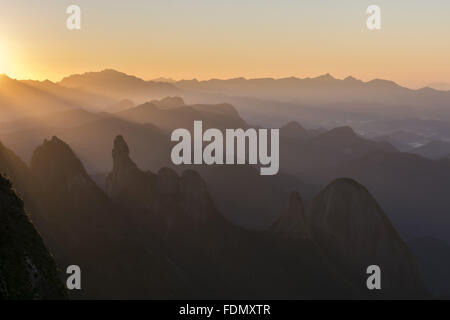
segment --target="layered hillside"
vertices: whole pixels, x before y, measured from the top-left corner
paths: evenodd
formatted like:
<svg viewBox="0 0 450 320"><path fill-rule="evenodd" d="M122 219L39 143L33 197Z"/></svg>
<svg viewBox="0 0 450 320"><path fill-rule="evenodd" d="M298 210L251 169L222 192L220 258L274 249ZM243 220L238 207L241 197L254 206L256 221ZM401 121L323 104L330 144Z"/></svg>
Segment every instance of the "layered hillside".
<svg viewBox="0 0 450 320"><path fill-rule="evenodd" d="M42 189L42 200L45 210L39 214L39 228L60 265L65 266L73 264L79 265L83 272L84 288L79 292L71 292L74 298L111 298L164 297L168 298L176 296L182 284L178 284L177 278L163 252L159 251L158 246L139 226L131 221L128 213L119 206L115 206L104 192L89 177L81 162L68 145L55 136L50 140L46 140L34 153L31 163L31 170L39 181Z"/></svg>
<svg viewBox="0 0 450 320"><path fill-rule="evenodd" d="M81 88L88 92L103 96L111 97L115 99L129 99L140 103L153 99L160 98L178 93L179 89L171 84L165 83L145 81L137 77L109 69L98 72L89 72L82 74L71 75L63 79L59 84L64 87L71 88Z"/></svg>
<svg viewBox="0 0 450 320"><path fill-rule="evenodd" d="M82 163L68 145L56 137L46 141L35 151L29 172L36 178L41 190L39 194L44 210L33 213L39 229L61 268L71 264L81 265L83 273L83 291L70 294L75 298L270 298L418 297L425 296L414 259L378 205L365 188L351 180L345 179L335 181L322 191L306 210L299 193L292 193L287 208L274 225L271 233L245 230L228 221L217 208L204 179L196 172L189 169L180 174L168 168L162 168L156 173L141 170L130 157L130 149L123 136L116 136L113 149L113 168L106 180L107 195L89 177ZM367 265L381 265L383 292L369 294L365 285Z"/></svg>
<svg viewBox="0 0 450 320"><path fill-rule="evenodd" d="M318 251L316 246L308 240L300 241L294 244L287 243L265 232L256 232L239 228L225 219L216 207L205 183L198 173L192 170L186 170L180 175L168 168L164 168L155 173L142 171L134 163L129 155L130 151L122 136L118 136L115 140L113 152L114 166L107 179L107 192L115 202L125 207L129 215L157 237L170 255L171 260L187 282L191 294L196 297L223 298L251 297L270 298L290 297L337 296L339 291L344 296L351 295L352 289L343 282Z"/></svg>

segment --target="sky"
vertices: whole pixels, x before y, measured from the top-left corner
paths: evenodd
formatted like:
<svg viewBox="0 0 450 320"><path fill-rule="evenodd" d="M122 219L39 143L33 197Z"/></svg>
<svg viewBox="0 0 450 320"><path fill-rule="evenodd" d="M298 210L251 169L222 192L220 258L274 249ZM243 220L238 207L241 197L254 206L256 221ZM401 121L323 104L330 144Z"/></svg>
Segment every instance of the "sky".
<svg viewBox="0 0 450 320"><path fill-rule="evenodd" d="M244 77L248 78L269 77L277 78L294 76L303 78L329 73L338 78L344 78L350 75L366 81L376 78L390 79L406 86L417 88L433 83L450 83L450 0L312 0L308 1L296 0L134 0L121 1L99 0L0 0L0 72L19 79L59 80L68 75L111 68L147 79L166 77L177 79L199 79ZM371 31L366 28L367 8L371 3L381 7L381 30ZM80 6L82 15L81 30L68 30L66 8L72 4Z"/></svg>

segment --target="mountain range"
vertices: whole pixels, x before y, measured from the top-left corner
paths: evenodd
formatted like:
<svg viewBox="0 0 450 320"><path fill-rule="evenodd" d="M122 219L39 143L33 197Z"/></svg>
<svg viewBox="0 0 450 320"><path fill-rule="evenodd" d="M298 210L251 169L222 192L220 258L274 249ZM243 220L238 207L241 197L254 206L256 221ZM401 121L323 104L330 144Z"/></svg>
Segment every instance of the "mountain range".
<svg viewBox="0 0 450 320"><path fill-rule="evenodd" d="M271 298L346 297L425 297L427 293L422 283L413 256L377 204L364 187L351 180L336 180L316 196L306 216L303 211L300 196L291 197L287 213L282 215L273 231L253 231L238 226L226 219L217 208L205 182L197 172L188 169L180 175L168 168L162 168L157 173L141 171L130 157L130 149L122 136L116 136L112 153L113 167L106 180L106 193L95 185L69 146L56 137L46 141L35 150L30 167L15 165L34 178L33 195L42 206L30 212L37 227L60 267L76 263L85 271L84 289L81 295L73 294L72 298L110 298L243 297ZM388 284L382 294L368 292L360 276L369 261L383 266ZM14 163L2 157L3 171L14 172ZM289 221L298 220L302 228L291 228ZM361 242L367 244L359 251L351 247ZM333 245L329 242L331 236L338 241ZM361 230L352 235L346 230Z"/></svg>
<svg viewBox="0 0 450 320"><path fill-rule="evenodd" d="M112 70L70 76L57 83L0 77L0 145L0 171L7 175L45 244L60 269L79 263L88 275L88 286L80 293L71 293L71 298L114 298L259 297L263 298L360 297L422 297L427 295L421 277L431 293L441 297L449 292L450 282L439 283L433 275L445 273L437 262L445 256L450 220L448 213L449 202L446 192L450 186L450 166L447 142L450 137L450 124L448 120L449 92L429 89L411 90L384 79L365 82L350 77L341 81L329 75L313 78L156 81L147 81ZM194 120L201 120L207 129L280 127L280 172L277 176L263 177L253 165L231 166L172 165L170 134L176 128L192 129ZM384 294L366 293L363 266L372 263L371 257L385 267L388 285Z"/></svg>

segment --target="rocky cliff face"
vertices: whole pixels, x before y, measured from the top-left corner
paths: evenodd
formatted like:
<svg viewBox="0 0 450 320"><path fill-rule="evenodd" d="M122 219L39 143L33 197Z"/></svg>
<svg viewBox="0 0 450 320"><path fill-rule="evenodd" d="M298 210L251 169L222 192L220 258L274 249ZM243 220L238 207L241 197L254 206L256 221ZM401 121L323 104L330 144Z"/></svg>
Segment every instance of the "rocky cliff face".
<svg viewBox="0 0 450 320"><path fill-rule="evenodd" d="M176 216L181 220L191 224L202 224L211 219L217 220L221 219L203 180L198 173L192 170L187 170L180 176L173 170L169 168L162 168L156 174L149 171L145 172L139 169L130 157L128 146L122 136L117 136L114 141L113 154L113 171L107 176L106 188L111 199L123 205L132 211L145 211L145 218L151 217L167 221Z"/></svg>
<svg viewBox="0 0 450 320"><path fill-rule="evenodd" d="M40 236L29 219L24 210L22 200L20 200L12 189L9 181L0 175L0 299L66 299L67 295L62 282L59 277L56 265L52 257L44 245Z"/></svg>
<svg viewBox="0 0 450 320"><path fill-rule="evenodd" d="M13 181L15 190L20 198L24 200L27 211L33 212L40 209L39 199L39 191L40 187L39 184L27 166L13 151L9 149L0 142L0 172L3 173Z"/></svg>
<svg viewBox="0 0 450 320"><path fill-rule="evenodd" d="M269 233L252 231L239 228L225 219L216 207L205 182L199 174L192 170L186 170L180 175L170 168L162 168L157 173L145 172L139 169L130 157L128 147L123 137L119 136L115 138L113 151L114 167L107 179L107 190L113 200L125 208L129 218L134 220L164 248L172 265L187 288L188 296L201 298L278 297L336 296L337 292L345 296L351 292L331 269L311 241L303 238L306 234L306 228L302 223L304 212L298 195L294 194L286 214L293 217L289 222L298 222L288 234L300 240L294 244L272 237ZM305 230L305 235L297 237L297 230Z"/></svg>
<svg viewBox="0 0 450 320"><path fill-rule="evenodd" d="M422 297L424 293L413 258L379 206L366 189L354 181L347 179L336 180L319 193L306 211L299 193L292 193L287 207L272 228L272 232L252 231L238 227L224 218L216 207L205 182L197 172L189 169L180 174L169 168L161 168L157 173L141 171L131 158L129 147L122 136L116 136L113 149L113 169L107 178L107 194L95 185L80 161L68 145L56 137L46 141L34 152L30 171L23 163L21 167L22 177L33 176L33 184L39 185L39 197L43 210L34 212L33 216L40 232L62 268L70 264L81 265L84 286L80 296L86 298L300 298L372 297L366 287L366 267L373 264L380 265L382 273L382 293L375 293L375 297ZM18 166L10 155L7 162L3 159L3 168L13 171ZM40 268L32 256L29 268ZM4 280L0 285L0 292L4 297L6 285ZM15 243L8 242L5 250L10 250ZM24 270L17 266L10 270ZM0 234L0 245L5 233Z"/></svg>
<svg viewBox="0 0 450 320"><path fill-rule="evenodd" d="M154 174L141 171L133 161L131 161L129 148L122 136L117 136L114 141L114 145L112 153L113 161L113 170L108 176L106 182L106 189L109 196L116 202L126 206L132 206L141 209L149 209L152 201L152 197L155 191L156 180L157 178Z"/></svg>
<svg viewBox="0 0 450 320"><path fill-rule="evenodd" d="M50 243L58 247L54 250L57 255L70 252L70 247L74 250L83 250L81 243L92 237L99 240L101 235L106 236L110 231L104 228L105 223L111 224L110 218L118 214L102 190L94 183L85 170L81 162L68 145L55 136L50 140L45 140L43 144L36 149L33 155L30 166L31 172L40 184L41 190L41 201L44 208L39 214L38 224L39 228L44 235L54 238ZM62 241L63 238L68 242Z"/></svg>
<svg viewBox="0 0 450 320"><path fill-rule="evenodd" d="M124 298L145 297L150 298L163 297L168 298L176 295L180 287L165 255L144 229L121 205L114 204L108 196L92 181L81 162L68 145L55 136L51 140L47 140L34 152L31 163L31 171L36 176L42 187L44 211L40 229L52 248L60 265L65 266L72 264L79 265L82 270L84 286L80 292L70 292L73 298ZM121 181L122 177L133 171L133 164L120 157L121 152L127 152L119 147L114 156L120 169L116 178ZM146 189L144 184L137 187ZM133 194L134 189L128 194Z"/></svg>
<svg viewBox="0 0 450 320"><path fill-rule="evenodd" d="M382 294L405 297L406 296L416 297L426 294L420 279L418 267L412 254L376 201L364 187L352 179L338 179L326 187L313 201L309 215L311 229L316 240L342 272L365 288L366 268L370 265L379 265L382 272Z"/></svg>
<svg viewBox="0 0 450 320"><path fill-rule="evenodd" d="M364 187L352 179L339 179L332 182L315 197L305 216L297 195L291 196L289 208L273 227L273 231L282 236L294 239L309 236L318 246L322 252L339 274L352 283L361 296L401 297L423 297L427 295L420 277L418 267L412 254L376 201ZM365 272L370 265L377 265L381 268L382 290L369 292L366 286L366 281L369 275Z"/></svg>

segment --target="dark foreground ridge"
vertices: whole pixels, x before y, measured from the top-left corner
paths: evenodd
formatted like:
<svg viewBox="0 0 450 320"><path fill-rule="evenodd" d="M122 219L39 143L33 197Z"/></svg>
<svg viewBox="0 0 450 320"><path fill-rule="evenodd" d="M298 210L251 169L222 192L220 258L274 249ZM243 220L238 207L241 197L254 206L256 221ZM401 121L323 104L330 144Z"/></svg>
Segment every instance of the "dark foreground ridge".
<svg viewBox="0 0 450 320"><path fill-rule="evenodd" d="M0 175L0 300L5 299L63 299L67 298L65 289L59 277L56 265L52 257L45 247L41 238L26 214L24 210L22 200L18 198L12 188L10 181Z"/></svg>

